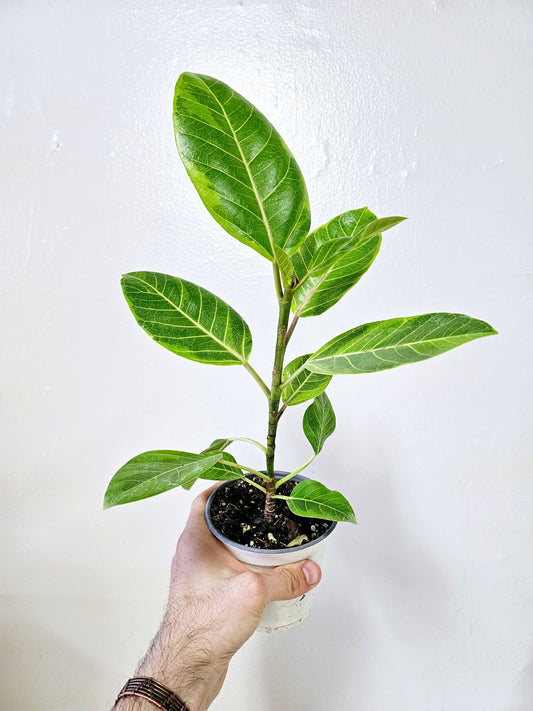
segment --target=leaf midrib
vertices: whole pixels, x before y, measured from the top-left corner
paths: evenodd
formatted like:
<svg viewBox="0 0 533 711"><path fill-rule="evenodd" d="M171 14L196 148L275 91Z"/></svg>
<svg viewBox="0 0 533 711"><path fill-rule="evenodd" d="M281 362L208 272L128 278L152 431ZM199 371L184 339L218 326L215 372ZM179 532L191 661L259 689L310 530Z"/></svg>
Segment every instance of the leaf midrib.
<svg viewBox="0 0 533 711"><path fill-rule="evenodd" d="M300 496L295 496L291 495L290 499L306 505L306 508L309 509L309 507L317 506L328 511L334 512L338 514L343 514L343 510L331 504L316 500L309 497L305 498Z"/></svg>

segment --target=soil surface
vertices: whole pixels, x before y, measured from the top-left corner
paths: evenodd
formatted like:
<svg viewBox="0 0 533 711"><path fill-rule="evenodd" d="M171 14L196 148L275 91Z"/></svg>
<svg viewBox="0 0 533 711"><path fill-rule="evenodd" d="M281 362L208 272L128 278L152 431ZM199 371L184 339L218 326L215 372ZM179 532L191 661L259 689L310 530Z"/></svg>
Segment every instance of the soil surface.
<svg viewBox="0 0 533 711"><path fill-rule="evenodd" d="M276 500L276 510L273 520L268 523L264 518L265 495L259 490L244 481L233 481L230 487L222 486L216 491L211 508L211 519L217 530L232 541L248 547L262 549L278 549L288 547L291 542L295 542L291 547L313 541L325 533L331 525L330 521L298 516L292 513L283 500ZM278 493L288 496L297 483L289 480L278 489Z"/></svg>

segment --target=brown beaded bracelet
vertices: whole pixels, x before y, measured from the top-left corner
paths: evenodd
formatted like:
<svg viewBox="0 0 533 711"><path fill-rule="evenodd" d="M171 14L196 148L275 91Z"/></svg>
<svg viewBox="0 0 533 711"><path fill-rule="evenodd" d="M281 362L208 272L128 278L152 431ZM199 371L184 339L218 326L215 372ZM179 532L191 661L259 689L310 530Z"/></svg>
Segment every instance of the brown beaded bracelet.
<svg viewBox="0 0 533 711"><path fill-rule="evenodd" d="M189 711L188 707L169 689L152 678L144 677L136 677L128 680L118 695L115 704L122 698L134 696L144 698L159 708L165 711Z"/></svg>

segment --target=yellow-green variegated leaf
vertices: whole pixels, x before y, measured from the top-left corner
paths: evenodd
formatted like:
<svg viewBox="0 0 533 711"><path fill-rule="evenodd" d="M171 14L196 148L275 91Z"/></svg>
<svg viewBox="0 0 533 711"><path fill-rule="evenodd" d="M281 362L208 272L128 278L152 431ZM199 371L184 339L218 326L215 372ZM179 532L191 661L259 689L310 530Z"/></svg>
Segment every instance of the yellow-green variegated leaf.
<svg viewBox="0 0 533 711"><path fill-rule="evenodd" d="M296 247L308 232L310 223L309 201L304 180L297 163L279 134L264 116L247 100L221 81L205 75L185 73L180 76L176 85L174 104L174 125L176 142L180 156L193 183L207 209L219 224L231 235L269 259L273 259L273 244L288 250Z"/></svg>
<svg viewBox="0 0 533 711"><path fill-rule="evenodd" d="M433 313L423 315L375 322L363 325L341 334L327 343L308 359L305 367L314 372L326 374L346 374L367 373L384 370L424 360L438 355L475 339L495 334L495 330L487 323L462 314L446 313Z"/></svg>
<svg viewBox="0 0 533 711"><path fill-rule="evenodd" d="M248 360L253 345L249 328L240 315L220 298L199 286L177 277L153 272L135 272L122 276L122 287L124 295L137 322L157 343L180 356L202 363L221 365L231 365L242 364Z"/></svg>
<svg viewBox="0 0 533 711"><path fill-rule="evenodd" d="M382 232L392 227L406 218L400 217L377 218L367 207L343 213L324 225L310 233L291 257L297 278L300 283L295 292L293 308L296 314L303 317L318 315L330 308L357 283L373 262L379 251Z"/></svg>
<svg viewBox="0 0 533 711"><path fill-rule="evenodd" d="M286 386L282 381L282 397L284 402L289 406L300 404L314 398L322 392L327 386L331 380L332 376L315 373L303 368L291 381L286 383ZM298 357L292 361L284 368L283 377L283 382L287 381L300 369L310 356L310 354L306 354Z"/></svg>
<svg viewBox="0 0 533 711"><path fill-rule="evenodd" d="M354 511L345 497L338 491L330 490L322 484L313 480L304 480L296 485L287 499L287 504L292 512L297 515L334 521L356 523Z"/></svg>
<svg viewBox="0 0 533 711"><path fill-rule="evenodd" d="M281 274L282 283L284 287L292 286L294 274L294 268L290 257L282 248L274 244L274 255Z"/></svg>
<svg viewBox="0 0 533 711"><path fill-rule="evenodd" d="M106 508L139 500L153 496L184 484L200 476L215 465L223 455L219 453L209 454L197 454L186 452L167 450L156 450L143 453L130 460L116 472L109 484L104 497L104 508Z"/></svg>
<svg viewBox="0 0 533 711"><path fill-rule="evenodd" d="M306 436L312 447L315 454L317 454L321 451L326 440L334 431L336 426L336 418L330 401L325 392L322 392L305 411L303 419L303 429Z"/></svg>

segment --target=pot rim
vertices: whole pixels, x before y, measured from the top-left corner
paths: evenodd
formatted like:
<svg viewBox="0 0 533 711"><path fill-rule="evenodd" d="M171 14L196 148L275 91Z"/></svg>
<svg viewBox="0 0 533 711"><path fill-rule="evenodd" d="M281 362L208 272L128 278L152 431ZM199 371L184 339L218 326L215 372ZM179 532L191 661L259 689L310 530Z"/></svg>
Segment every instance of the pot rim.
<svg viewBox="0 0 533 711"><path fill-rule="evenodd" d="M234 482L241 481L238 479L224 482L211 493L206 503L205 510L205 520L210 531L219 541L231 547L251 553L274 555L287 554L313 547L325 540L333 531L336 527L338 522L334 521L330 521L330 525L327 531L317 538L304 544L298 546L270 549L255 548L238 543L220 533L211 520L210 511L211 505L214 497L221 487L226 486L231 486ZM293 477L294 481L301 482L309 478L299 474ZM276 471L275 474L277 479L281 478L290 472Z"/></svg>

